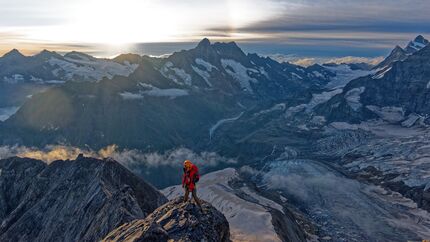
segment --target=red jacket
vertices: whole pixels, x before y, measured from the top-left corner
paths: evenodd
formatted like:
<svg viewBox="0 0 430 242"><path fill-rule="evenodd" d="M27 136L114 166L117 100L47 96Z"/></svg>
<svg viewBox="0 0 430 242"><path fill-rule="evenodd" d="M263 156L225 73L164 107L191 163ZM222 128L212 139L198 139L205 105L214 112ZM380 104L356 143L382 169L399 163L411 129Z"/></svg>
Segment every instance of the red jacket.
<svg viewBox="0 0 430 242"><path fill-rule="evenodd" d="M186 171L184 167L184 172L182 182L182 186L186 186L187 187L189 191L193 191L195 188L195 179L199 176L198 173L198 169L196 165L192 164L191 168L187 171Z"/></svg>

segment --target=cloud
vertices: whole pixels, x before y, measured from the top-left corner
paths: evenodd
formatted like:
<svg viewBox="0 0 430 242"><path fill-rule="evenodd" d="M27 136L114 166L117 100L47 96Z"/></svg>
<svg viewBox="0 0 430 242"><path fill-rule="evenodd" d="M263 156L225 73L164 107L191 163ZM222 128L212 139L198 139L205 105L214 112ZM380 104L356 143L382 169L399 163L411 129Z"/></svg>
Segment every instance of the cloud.
<svg viewBox="0 0 430 242"><path fill-rule="evenodd" d="M89 149L84 149L71 146L55 145L48 145L41 149L34 147L17 146L0 146L0 159L2 159L14 156L31 158L41 160L47 162L48 164L56 160L60 160L75 159L79 154L83 154L88 157L100 158L101 159L110 157L126 166L138 166L143 165L152 168L164 166L173 167L181 167L184 160L188 159L205 168L215 167L221 164L234 164L238 162L234 159L226 158L221 156L214 152L209 152L205 151L198 153L186 148L178 148L170 150L164 153L153 152L147 153L134 149L124 149L120 150L117 145L111 145L96 151Z"/></svg>
<svg viewBox="0 0 430 242"><path fill-rule="evenodd" d="M366 63L371 65L375 65L381 62L384 58L383 56L373 57L346 56L344 57L301 57L294 55L272 54L270 54L265 56L267 56L281 63L284 62L290 62L290 63L302 66L309 66L315 64L334 63L339 64L362 63Z"/></svg>
<svg viewBox="0 0 430 242"><path fill-rule="evenodd" d="M197 153L189 149L185 148L178 148L162 153L155 152L149 153L143 153L137 150L124 150L120 152L116 151L111 153L109 156L116 160L117 160L126 165L132 165L143 164L149 167L157 167L161 166L176 167L180 167L184 164L182 162L187 159L203 167L214 167L221 164L234 164L238 162L236 160L219 156L216 152L205 152Z"/></svg>

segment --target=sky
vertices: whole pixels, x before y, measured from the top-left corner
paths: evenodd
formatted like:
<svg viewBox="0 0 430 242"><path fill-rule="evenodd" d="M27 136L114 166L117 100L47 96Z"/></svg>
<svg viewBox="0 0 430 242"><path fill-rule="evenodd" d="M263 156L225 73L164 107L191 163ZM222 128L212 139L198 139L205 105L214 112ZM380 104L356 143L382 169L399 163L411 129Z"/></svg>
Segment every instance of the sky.
<svg viewBox="0 0 430 242"><path fill-rule="evenodd" d="M177 50L193 47L200 39L207 37L212 41L236 41L247 52L255 52L267 55L275 55L290 57L318 57L322 58L343 57L357 57L374 58L385 55L397 44L404 45L418 34L430 38L430 1L426 0L218 0L214 1L204 0L22 0L0 0L0 55L16 47L25 54L33 54L45 49L53 50L62 53L74 50L105 57L127 52L156 55L167 54Z"/></svg>

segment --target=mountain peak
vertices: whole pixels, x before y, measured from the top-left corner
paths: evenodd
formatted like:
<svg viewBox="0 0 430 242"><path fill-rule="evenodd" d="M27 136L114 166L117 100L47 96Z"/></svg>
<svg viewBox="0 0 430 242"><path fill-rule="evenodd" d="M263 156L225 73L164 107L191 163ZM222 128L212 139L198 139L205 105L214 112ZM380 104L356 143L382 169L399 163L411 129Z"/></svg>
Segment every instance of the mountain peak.
<svg viewBox="0 0 430 242"><path fill-rule="evenodd" d="M5 57L16 57L20 58L21 57L25 57L20 51L14 48L15 49L13 49L2 56Z"/></svg>
<svg viewBox="0 0 430 242"><path fill-rule="evenodd" d="M65 54L64 57L70 58L72 59L83 60L87 61L88 60L92 60L96 58L88 54L81 52L76 51L72 51Z"/></svg>
<svg viewBox="0 0 430 242"><path fill-rule="evenodd" d="M203 214L197 206L191 203L184 203L182 196L177 198L165 204L157 209L144 219L138 219L122 225L108 234L103 241L108 241L112 242L121 241L210 241L230 242L230 233L229 224L225 216L209 203L202 200L202 206L205 213Z"/></svg>
<svg viewBox="0 0 430 242"><path fill-rule="evenodd" d="M428 44L430 42L421 35L419 35L413 40L418 43Z"/></svg>
<svg viewBox="0 0 430 242"><path fill-rule="evenodd" d="M393 50L392 50L390 55L394 55L405 54L405 50L401 47L398 45L397 44Z"/></svg>
<svg viewBox="0 0 430 242"><path fill-rule="evenodd" d="M422 36L423 35L418 35L414 40L409 42L407 46L406 45L405 50L408 54L412 54L415 53L415 52L420 50L429 44L429 41Z"/></svg>
<svg viewBox="0 0 430 242"><path fill-rule="evenodd" d="M43 50L39 53L35 55L36 57L47 58L54 56L60 55L58 54L54 51L49 51L45 49Z"/></svg>
<svg viewBox="0 0 430 242"><path fill-rule="evenodd" d="M210 46L211 44L209 40L210 39L205 38L201 40L197 46L197 48L206 48Z"/></svg>

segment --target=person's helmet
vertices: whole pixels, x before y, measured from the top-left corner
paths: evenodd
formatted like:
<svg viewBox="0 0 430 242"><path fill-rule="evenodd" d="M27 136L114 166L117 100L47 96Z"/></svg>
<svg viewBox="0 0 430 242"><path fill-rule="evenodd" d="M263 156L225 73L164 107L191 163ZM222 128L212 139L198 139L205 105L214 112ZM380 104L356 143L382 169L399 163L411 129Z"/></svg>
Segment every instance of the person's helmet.
<svg viewBox="0 0 430 242"><path fill-rule="evenodd" d="M184 167L189 168L192 164L190 160L185 160L184 163Z"/></svg>

